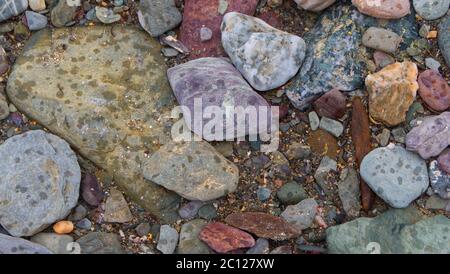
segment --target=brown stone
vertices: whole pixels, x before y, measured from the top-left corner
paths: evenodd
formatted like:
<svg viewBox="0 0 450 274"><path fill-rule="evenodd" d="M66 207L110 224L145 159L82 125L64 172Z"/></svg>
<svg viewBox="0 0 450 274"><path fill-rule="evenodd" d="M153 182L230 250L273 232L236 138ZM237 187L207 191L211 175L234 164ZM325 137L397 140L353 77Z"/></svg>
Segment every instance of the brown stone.
<svg viewBox="0 0 450 274"><path fill-rule="evenodd" d="M408 0L352 0L353 5L355 5L361 13L377 18L384 19L398 19L403 17L410 13L410 1Z"/></svg>
<svg viewBox="0 0 450 274"><path fill-rule="evenodd" d="M333 89L322 96L314 102L314 109L320 116L324 116L333 119L338 119L342 117L345 113L346 103L346 97L337 89Z"/></svg>
<svg viewBox="0 0 450 274"><path fill-rule="evenodd" d="M418 79L419 89L419 93L421 97L427 105L429 107L433 110L438 111L443 111L449 108L450 104L450 88L445 79L441 76L439 72L430 69L423 72L419 75Z"/></svg>
<svg viewBox="0 0 450 274"><path fill-rule="evenodd" d="M232 213L226 217L225 222L231 225L247 231L256 235L259 237L271 239L280 241L281 240L291 239L300 235L301 231L294 226L283 219L279 217L270 214L259 212L245 212L243 213Z"/></svg>
<svg viewBox="0 0 450 274"><path fill-rule="evenodd" d="M227 225L219 222L215 222L207 225L202 229L199 235L200 240L204 241L207 245L217 252L220 253L224 253L241 248L249 248L255 246L255 241L253 237L249 234L236 228Z"/></svg>
<svg viewBox="0 0 450 274"><path fill-rule="evenodd" d="M370 133L369 124L369 118L365 107L359 97L356 97L353 101L351 128L352 141L354 145L355 149L355 156L358 166L360 165L364 157L372 150ZM366 183L361 179L360 182L361 199L362 207L366 211L371 209L374 201L375 195Z"/></svg>
<svg viewBox="0 0 450 274"><path fill-rule="evenodd" d="M219 14L219 6L220 0L186 0L184 8L183 21L180 30L180 40L191 52L189 56L190 59L195 59L203 57L215 57L224 56L224 51L221 42L221 32L220 27L224 14L233 11L249 15L253 15L259 0L227 0L228 6L226 10L223 14ZM207 41L202 41L200 37L200 29L203 27L208 27L212 32L212 38Z"/></svg>
<svg viewBox="0 0 450 274"><path fill-rule="evenodd" d="M378 69L386 67L388 65L395 63L395 59L390 55L381 51L375 51L373 55L374 62L376 66Z"/></svg>
<svg viewBox="0 0 450 274"><path fill-rule="evenodd" d="M310 132L310 133L307 139L307 142L313 152L313 153L325 156L325 155L331 158L336 159L338 152L338 147L337 140L330 134L322 129L318 129L318 130Z"/></svg>
<svg viewBox="0 0 450 274"><path fill-rule="evenodd" d="M376 120L384 123L389 126L395 126L405 121L407 111L408 111L416 96L418 88L417 78L418 72L417 65L414 63L406 61L401 63L398 62L387 66L378 72L367 76L365 82L367 88L369 93L369 109L371 117Z"/></svg>

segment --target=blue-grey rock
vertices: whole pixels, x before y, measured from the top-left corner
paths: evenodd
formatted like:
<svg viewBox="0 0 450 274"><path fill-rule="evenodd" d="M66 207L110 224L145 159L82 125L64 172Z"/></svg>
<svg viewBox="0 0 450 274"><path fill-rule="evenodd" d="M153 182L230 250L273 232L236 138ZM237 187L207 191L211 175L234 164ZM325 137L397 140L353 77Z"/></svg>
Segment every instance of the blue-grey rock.
<svg viewBox="0 0 450 274"><path fill-rule="evenodd" d="M311 111L308 115L309 119L309 121L311 129L312 130L314 131L318 129L320 124L320 120L316 112L315 111Z"/></svg>
<svg viewBox="0 0 450 274"><path fill-rule="evenodd" d="M76 241L80 246L80 250L81 254L126 254L125 250L122 247L118 235L110 233L98 232L92 232L80 238Z"/></svg>
<svg viewBox="0 0 450 274"><path fill-rule="evenodd" d="M0 179L0 223L12 236L31 236L41 231L53 223L66 217L78 201L81 176L80 168L75 154L71 149L68 143L56 136L40 130L33 130L10 138L0 146L0 171L2 175Z"/></svg>
<svg viewBox="0 0 450 274"><path fill-rule="evenodd" d="M3 0L1 1L0 2L0 22L4 21L14 16L16 16L20 14L28 8L28 0Z"/></svg>
<svg viewBox="0 0 450 274"><path fill-rule="evenodd" d="M450 4L450 0L413 0L413 5L415 9L416 12L423 18L427 20L435 20L445 15L449 9Z"/></svg>
<svg viewBox="0 0 450 274"><path fill-rule="evenodd" d="M189 219L194 217L197 215L198 211L204 204L204 202L200 201L190 201L179 209L178 213L182 219Z"/></svg>
<svg viewBox="0 0 450 274"><path fill-rule="evenodd" d="M435 253L448 254L450 251L450 245L448 236L450 229L450 220L441 215L425 219L426 217L413 207L403 209L392 209L374 218L359 218L353 221L340 225L331 227L327 229L327 240L328 252L332 254L366 254L370 253L393 254L399 254L408 253L412 254L423 253Z"/></svg>
<svg viewBox="0 0 450 274"><path fill-rule="evenodd" d="M175 5L175 0L141 0L139 9L138 14L139 21L141 25L151 36L156 37L176 27L182 20L182 16L180 12Z"/></svg>
<svg viewBox="0 0 450 274"><path fill-rule="evenodd" d="M32 11L26 11L25 14L28 26L28 28L32 31L34 31L42 29L46 27L48 22L48 20L46 16Z"/></svg>
<svg viewBox="0 0 450 274"><path fill-rule="evenodd" d="M52 252L45 247L39 244L34 243L21 238L17 238L2 234L0 234L0 254L52 254Z"/></svg>
<svg viewBox="0 0 450 274"><path fill-rule="evenodd" d="M390 20L384 23L372 17L363 15L350 5L342 4L330 8L319 18L318 23L303 37L307 43L306 56L300 71L286 87L286 93L294 106L301 109L305 108L317 98L333 88L337 88L341 91L352 91L362 87L365 77L364 73L365 69L364 57L366 53L366 48L361 46L362 34L368 27L382 27L402 36L403 41L400 45L401 50L406 49L408 45L418 37L416 23L413 13L398 20Z"/></svg>
<svg viewBox="0 0 450 274"><path fill-rule="evenodd" d="M86 230L90 230L92 226L92 222L88 219L86 218L84 218L82 219L76 223L76 227L82 229Z"/></svg>
<svg viewBox="0 0 450 274"><path fill-rule="evenodd" d="M159 237L158 241L157 248L160 251L164 254L173 254L176 248L178 241L179 235L177 231L175 229L168 225L162 225L160 229Z"/></svg>
<svg viewBox="0 0 450 274"><path fill-rule="evenodd" d="M206 204L199 209L198 214L199 217L207 220L211 220L217 217L217 211L213 204Z"/></svg>
<svg viewBox="0 0 450 274"><path fill-rule="evenodd" d="M354 218L358 216L361 208L360 197L360 184L358 176L356 171L352 168L347 168L342 171L340 178L341 180L338 186L338 192L345 212L350 218Z"/></svg>
<svg viewBox="0 0 450 274"><path fill-rule="evenodd" d="M30 240L30 241L43 246L50 250L52 253L57 254L70 254L72 253L72 249L71 249L69 244L74 242L74 238L69 235L62 235L54 233L41 233L34 235Z"/></svg>
<svg viewBox="0 0 450 274"><path fill-rule="evenodd" d="M360 167L360 174L364 180L375 193L391 206L395 208L404 208L426 191L429 185L429 181L426 162L416 154L406 150L400 146L389 146L375 149L365 156Z"/></svg>
<svg viewBox="0 0 450 274"><path fill-rule="evenodd" d="M266 239L262 238L258 238L256 241L254 246L248 250L247 250L246 254L268 254L270 250L269 243L270 242Z"/></svg>
<svg viewBox="0 0 450 274"><path fill-rule="evenodd" d="M430 184L435 193L439 195L441 198L446 199L450 199L450 175L445 172L446 171L441 170L439 166L438 161L434 160L434 161L430 162L429 171Z"/></svg>
<svg viewBox="0 0 450 274"><path fill-rule="evenodd" d="M212 252L209 247L198 238L199 235L204 226L208 223L206 220L196 219L186 223L181 227L178 247L176 252L179 254L211 254Z"/></svg>
<svg viewBox="0 0 450 274"><path fill-rule="evenodd" d="M297 204L287 206L285 210L279 215L288 222L292 224L297 228L301 230L308 228L311 226L317 213L318 204L313 198L309 198L302 201Z"/></svg>
<svg viewBox="0 0 450 274"><path fill-rule="evenodd" d="M277 195L278 198L283 204L288 205L296 204L305 199L309 197L308 196L306 192L302 186L295 182L289 182L284 185L278 190Z"/></svg>
<svg viewBox="0 0 450 274"><path fill-rule="evenodd" d="M446 17L442 19L441 23L439 24L438 37L438 41L439 47L446 62L447 66L449 66L450 68L450 16L446 16Z"/></svg>
<svg viewBox="0 0 450 274"><path fill-rule="evenodd" d="M333 171L337 171L337 162L329 157L328 156L324 156L321 161L314 175L314 178L316 182L322 189L327 195L331 194L331 190L327 184L327 180L326 180L329 173L329 172Z"/></svg>
<svg viewBox="0 0 450 274"><path fill-rule="evenodd" d="M263 187L259 187L256 193L259 200L263 202L268 200L270 198L271 194L271 190L269 188Z"/></svg>
<svg viewBox="0 0 450 274"><path fill-rule="evenodd" d="M229 12L224 16L221 27L222 33L222 45L236 67L253 88L260 91L266 91L282 86L296 74L300 68L304 59L306 45L302 38L282 31L272 27L261 19L236 12Z"/></svg>
<svg viewBox="0 0 450 274"><path fill-rule="evenodd" d="M319 127L324 130L330 133L336 137L338 137L343 133L344 129L343 124L338 121L325 117L323 117L320 122L320 123Z"/></svg>

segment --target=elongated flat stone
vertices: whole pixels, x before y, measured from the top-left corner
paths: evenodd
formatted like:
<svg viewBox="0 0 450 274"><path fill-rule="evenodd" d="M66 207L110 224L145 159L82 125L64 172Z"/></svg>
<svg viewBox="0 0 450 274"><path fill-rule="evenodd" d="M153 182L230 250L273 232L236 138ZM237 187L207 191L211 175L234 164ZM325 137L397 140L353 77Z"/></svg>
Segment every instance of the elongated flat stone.
<svg viewBox="0 0 450 274"><path fill-rule="evenodd" d="M117 184L125 191L129 198L140 204L156 217L165 220L173 220L177 218L175 209L179 202L179 197L142 178L141 164L145 158L155 152L159 147L170 139L170 112L175 102L165 75L166 69L163 58L160 53L160 44L146 33L133 27L115 26L94 26L90 27L62 28L52 30L46 29L38 32L28 41L22 54L17 60L8 81L7 91L9 98L16 107L67 141L84 156L113 175Z"/></svg>

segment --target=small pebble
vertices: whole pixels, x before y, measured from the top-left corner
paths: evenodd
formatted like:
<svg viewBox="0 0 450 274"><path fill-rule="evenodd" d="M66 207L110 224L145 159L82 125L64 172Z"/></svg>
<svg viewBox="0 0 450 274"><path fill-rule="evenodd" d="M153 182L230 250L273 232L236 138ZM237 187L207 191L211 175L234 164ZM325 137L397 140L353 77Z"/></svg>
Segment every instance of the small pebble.
<svg viewBox="0 0 450 274"><path fill-rule="evenodd" d="M71 233L74 229L74 224L70 221L58 221L53 227L53 229L56 233L61 234L67 234Z"/></svg>

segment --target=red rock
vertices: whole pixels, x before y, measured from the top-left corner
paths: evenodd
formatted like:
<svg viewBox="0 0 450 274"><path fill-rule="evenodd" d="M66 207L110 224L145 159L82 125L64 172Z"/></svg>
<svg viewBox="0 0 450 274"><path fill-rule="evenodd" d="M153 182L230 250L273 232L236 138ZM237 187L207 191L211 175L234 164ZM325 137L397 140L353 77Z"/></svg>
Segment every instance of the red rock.
<svg viewBox="0 0 450 274"><path fill-rule="evenodd" d="M361 13L377 18L384 19L398 19L403 17L410 13L410 0L352 0L353 5L355 5Z"/></svg>
<svg viewBox="0 0 450 274"><path fill-rule="evenodd" d="M351 131L352 139L355 149L355 156L359 167L364 157L372 150L368 114L364 105L359 97L356 97L353 101L352 117L351 124ZM371 209L374 201L375 195L366 183L361 179L360 185L362 208L367 211Z"/></svg>
<svg viewBox="0 0 450 274"><path fill-rule="evenodd" d="M439 167L443 170L449 174L450 174L450 149L445 149L438 158Z"/></svg>
<svg viewBox="0 0 450 274"><path fill-rule="evenodd" d="M438 111L443 111L450 107L450 88L448 84L445 79L441 76L439 72L430 69L421 73L418 78L419 89L419 93L421 97L427 105L429 107L433 110Z"/></svg>
<svg viewBox="0 0 450 274"><path fill-rule="evenodd" d="M276 240L284 240L296 237L300 235L301 233L297 228L283 219L279 217L273 215L260 212L246 212L242 213L232 213L226 217L225 222L233 226L252 233L259 237L271 239Z"/></svg>
<svg viewBox="0 0 450 274"><path fill-rule="evenodd" d="M215 222L207 225L202 229L199 235L199 239L205 242L208 246L214 250L219 253L224 253L238 249L243 248L249 248L255 246L255 241L253 237L249 234L236 228L227 225L219 222Z"/></svg>
<svg viewBox="0 0 450 274"><path fill-rule="evenodd" d="M374 62L378 69L383 68L388 65L395 63L395 59L390 55L381 51L375 51L373 55Z"/></svg>
<svg viewBox="0 0 450 274"><path fill-rule="evenodd" d="M195 59L203 57L216 57L225 55L221 43L221 32L220 27L223 17L218 11L219 4L219 0L186 0L184 8L183 21L180 30L179 40L191 51L189 58L191 59ZM228 7L225 13L233 11L243 13L249 15L253 15L259 0L228 0ZM200 36L200 29L203 27L207 27L212 30L212 38L207 41L201 41Z"/></svg>
<svg viewBox="0 0 450 274"><path fill-rule="evenodd" d="M314 109L320 116L324 116L333 119L338 119L342 117L345 113L346 103L346 97L337 89L333 89L322 96L314 102Z"/></svg>

